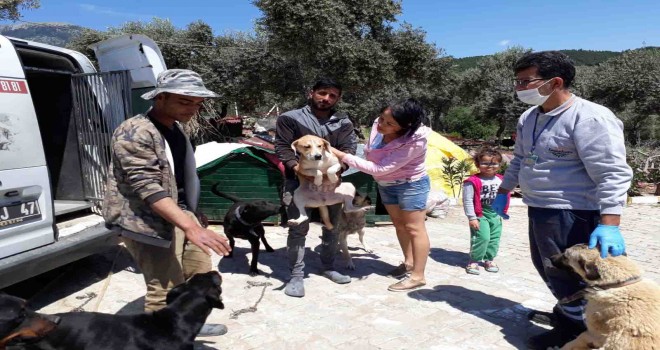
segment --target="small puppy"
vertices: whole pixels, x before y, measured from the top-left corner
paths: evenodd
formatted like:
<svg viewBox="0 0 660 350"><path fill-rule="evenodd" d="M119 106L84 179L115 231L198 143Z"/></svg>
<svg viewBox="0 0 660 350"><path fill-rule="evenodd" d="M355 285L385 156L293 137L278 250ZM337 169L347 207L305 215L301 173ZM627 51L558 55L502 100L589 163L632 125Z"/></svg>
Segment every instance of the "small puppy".
<svg viewBox="0 0 660 350"><path fill-rule="evenodd" d="M131 315L117 315L89 312L74 312L49 315L38 314L28 309L24 300L4 294L0 294L0 349L55 350L141 350L154 349L193 350L194 340L213 308L223 309L221 284L223 280L217 270L203 274L196 274L185 283L175 287L167 294L167 307L156 312Z"/></svg>
<svg viewBox="0 0 660 350"><path fill-rule="evenodd" d="M564 345L561 349L588 349L603 348L607 350L621 349L642 350L660 349L660 288L655 282L641 278L641 272L634 262L625 256L609 257L602 259L598 249L590 249L584 244L579 244L567 249L564 253L553 256L551 260L554 267L575 272L589 285L582 293L587 301L585 314L587 329L574 340Z"/></svg>
<svg viewBox="0 0 660 350"><path fill-rule="evenodd" d="M368 253L373 253L372 249L368 248L364 240L364 228L366 224L366 211L357 211L355 212L342 212L338 223L339 239L339 248L346 262L346 267L354 271L355 267L348 249L347 240L347 235L357 233L364 250ZM362 196L357 192L352 203L356 208L371 207L371 200L369 196Z"/></svg>
<svg viewBox="0 0 660 350"><path fill-rule="evenodd" d="M341 164L336 156L331 153L330 149L331 145L328 141L314 135L306 135L293 142L291 147L300 155L299 162L299 171L302 175L315 177L313 183L308 182L305 177L299 175L300 185L294 192L293 201L301 215L297 218L290 218L287 223L292 226L298 225L308 220L305 211L305 207L318 208L322 220L326 228L332 230L334 226L330 220L327 206L336 204L344 203L344 212L366 211L371 208L354 208L353 203L355 188L351 183L343 183L336 185L339 181L337 173L341 168ZM329 184L324 181L324 175L327 175Z"/></svg>
<svg viewBox="0 0 660 350"><path fill-rule="evenodd" d="M259 271L257 267L261 239L267 252L273 252L274 250L268 243L265 236L265 232L262 221L271 216L279 213L281 206L265 200L246 202L234 196L220 192L216 184L212 186L212 192L218 196L231 200L234 204L228 209L223 222L224 231L229 240L232 250L226 257L231 258L233 255L233 249L235 245L235 238L247 239L251 245L252 258L249 272L251 276L259 275Z"/></svg>

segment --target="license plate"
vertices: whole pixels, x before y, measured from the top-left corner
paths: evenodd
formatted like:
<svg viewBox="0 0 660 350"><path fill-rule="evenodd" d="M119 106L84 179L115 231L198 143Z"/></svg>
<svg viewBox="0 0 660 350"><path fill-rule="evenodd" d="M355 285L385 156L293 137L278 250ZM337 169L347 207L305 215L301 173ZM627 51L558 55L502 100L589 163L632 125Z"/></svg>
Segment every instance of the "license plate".
<svg viewBox="0 0 660 350"><path fill-rule="evenodd" d="M37 201L33 201L10 206L0 207L0 229L26 222L41 219L41 213Z"/></svg>

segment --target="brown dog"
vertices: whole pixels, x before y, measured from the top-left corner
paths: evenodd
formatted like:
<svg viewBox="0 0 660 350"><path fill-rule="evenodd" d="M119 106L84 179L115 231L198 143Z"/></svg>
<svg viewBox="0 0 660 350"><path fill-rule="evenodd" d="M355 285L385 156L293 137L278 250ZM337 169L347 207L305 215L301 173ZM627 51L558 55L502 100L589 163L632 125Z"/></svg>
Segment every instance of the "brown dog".
<svg viewBox="0 0 660 350"><path fill-rule="evenodd" d="M368 211L371 207L363 208L355 208L352 203L356 191L354 185L347 182L341 184L337 174L341 168L341 164L336 156L330 150L330 142L319 137L311 135L306 135L293 142L292 147L299 156L299 173L305 176L299 176L300 184L293 194L293 202L297 207L301 216L297 218L289 218L288 223L291 226L299 225L307 220L305 208L319 208L319 212L325 227L331 230L334 228L330 220L327 206L336 204L344 203L344 212ZM315 178L313 182L307 181L307 176ZM323 180L326 175L328 181Z"/></svg>
<svg viewBox="0 0 660 350"><path fill-rule="evenodd" d="M362 211L357 212L349 212L351 213L342 212L338 222L339 240L339 248L346 262L346 267L354 271L355 266L352 260L347 243L347 235L357 233L364 250L368 253L374 253L367 245L364 240L364 228L366 224L366 212ZM371 200L369 196L363 196L356 192L353 202L354 206L358 208L367 207L371 207Z"/></svg>
<svg viewBox="0 0 660 350"><path fill-rule="evenodd" d="M634 262L625 256L610 257L602 259L597 249L589 249L584 243L569 248L562 254L555 255L551 259L554 266L561 269L571 270L581 276L588 286L581 293L587 301L585 314L587 329L574 340L564 345L561 349L593 349L597 348L643 350L660 349L660 288L655 282L641 278L641 272Z"/></svg>

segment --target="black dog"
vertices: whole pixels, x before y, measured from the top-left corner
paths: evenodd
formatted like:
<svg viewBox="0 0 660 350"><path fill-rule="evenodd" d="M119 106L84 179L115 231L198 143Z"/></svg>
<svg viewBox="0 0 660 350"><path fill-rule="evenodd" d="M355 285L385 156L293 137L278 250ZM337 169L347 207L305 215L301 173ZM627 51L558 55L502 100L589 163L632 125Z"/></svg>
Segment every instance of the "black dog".
<svg viewBox="0 0 660 350"><path fill-rule="evenodd" d="M117 315L89 312L65 313L53 315L38 314L28 309L24 300L0 293L0 349L55 350L92 350L107 350L122 349L126 350L167 349L193 350L194 340L213 308L224 309L221 297L221 288L222 278L216 270L203 274L196 274L185 283L175 287L167 295L167 307L155 312L132 315Z"/></svg>
<svg viewBox="0 0 660 350"><path fill-rule="evenodd" d="M281 206L268 201L262 200L246 202L234 196L220 192L217 188L218 184L216 184L211 188L212 192L218 196L231 200L234 204L230 207L224 218L223 224L225 234L228 238L233 252L235 242L234 238L239 238L248 240L251 244L252 258L250 266L250 275L256 275L260 273L257 268L260 244L260 239L264 244L267 252L274 252L273 248L269 245L265 237L265 231L261 222L272 215L278 214ZM233 257L231 253L226 257Z"/></svg>

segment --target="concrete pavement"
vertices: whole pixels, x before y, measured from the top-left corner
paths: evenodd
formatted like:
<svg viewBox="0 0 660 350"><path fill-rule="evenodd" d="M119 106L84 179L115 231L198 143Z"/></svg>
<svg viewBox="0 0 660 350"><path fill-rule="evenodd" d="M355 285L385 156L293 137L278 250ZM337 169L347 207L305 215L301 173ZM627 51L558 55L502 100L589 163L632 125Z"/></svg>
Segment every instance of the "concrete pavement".
<svg viewBox="0 0 660 350"><path fill-rule="evenodd" d="M341 256L337 256L337 269L352 276L351 284L338 285L319 275L320 226L313 225L307 240L305 298L292 298L284 295L283 289L288 273L285 254L286 230L279 227L267 227L267 239L276 251L269 254L262 250L259 267L265 273L253 278L247 274L251 255L248 241L238 240L233 259L213 258L223 275L223 297L226 309L213 311L207 322L226 323L230 332L223 336L199 339L196 348L201 349L336 349L521 349L526 338L545 329L526 321L526 313L531 309L551 310L554 303L552 297L532 266L528 253L526 207L511 207L511 220L506 221L497 262L502 270L498 273L481 272L479 276L467 275L463 268L468 258L469 236L467 222L460 207L452 207L446 219L428 219L427 224L432 247L427 267L427 286L414 292L396 293L387 291L387 286L396 281L384 275L403 259L392 226L368 228L365 238L375 253L369 254L362 250L356 235L348 237L356 271L345 270ZM84 260L38 293L36 303L43 305L40 311L51 313L80 309L112 313L129 313L142 311L144 284L125 249L116 249L103 255ZM659 281L660 271L656 258L660 252L660 205L632 205L624 210L622 230L626 238L628 254L646 270L645 277Z"/></svg>

